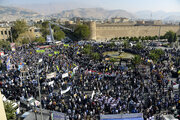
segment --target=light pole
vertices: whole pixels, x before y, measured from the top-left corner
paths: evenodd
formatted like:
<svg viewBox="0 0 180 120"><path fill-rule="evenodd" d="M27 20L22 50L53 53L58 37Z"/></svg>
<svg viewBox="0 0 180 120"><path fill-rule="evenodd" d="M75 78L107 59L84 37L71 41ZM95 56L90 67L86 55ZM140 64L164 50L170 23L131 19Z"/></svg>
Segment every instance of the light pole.
<svg viewBox="0 0 180 120"><path fill-rule="evenodd" d="M40 102L40 106L41 116L41 120L43 120L42 108L41 99L41 93L40 88L39 75L39 70L38 69L39 65L42 61L42 59L39 59L37 68L37 72L38 86L39 92Z"/></svg>

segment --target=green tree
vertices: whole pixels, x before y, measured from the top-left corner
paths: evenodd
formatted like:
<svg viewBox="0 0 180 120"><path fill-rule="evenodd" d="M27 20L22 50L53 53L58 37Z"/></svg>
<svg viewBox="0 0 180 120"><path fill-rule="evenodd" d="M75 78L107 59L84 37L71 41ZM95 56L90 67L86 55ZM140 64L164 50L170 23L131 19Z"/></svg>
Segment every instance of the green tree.
<svg viewBox="0 0 180 120"><path fill-rule="evenodd" d="M135 56L132 60L132 64L135 66L139 65L140 63L141 65L142 59L141 61L141 56L139 55L135 55Z"/></svg>
<svg viewBox="0 0 180 120"><path fill-rule="evenodd" d="M143 42L145 39L144 35L141 39Z"/></svg>
<svg viewBox="0 0 180 120"><path fill-rule="evenodd" d="M76 36L81 39L87 39L88 38L90 34L90 30L88 26L89 25L78 25L74 32L75 36Z"/></svg>
<svg viewBox="0 0 180 120"><path fill-rule="evenodd" d="M117 59L113 58L110 58L110 62L117 62Z"/></svg>
<svg viewBox="0 0 180 120"><path fill-rule="evenodd" d="M0 48L8 50L10 50L10 42L6 41L0 40Z"/></svg>
<svg viewBox="0 0 180 120"><path fill-rule="evenodd" d="M35 42L41 43L45 43L45 41L46 41L44 37L39 37L35 39Z"/></svg>
<svg viewBox="0 0 180 120"><path fill-rule="evenodd" d="M130 45L128 41L126 41L128 40L124 41L124 48L128 48Z"/></svg>
<svg viewBox="0 0 180 120"><path fill-rule="evenodd" d="M30 41L28 39L24 38L25 39L22 39L21 43L24 44L28 44Z"/></svg>
<svg viewBox="0 0 180 120"><path fill-rule="evenodd" d="M49 28L49 21L45 21L42 23L42 27L45 28Z"/></svg>
<svg viewBox="0 0 180 120"><path fill-rule="evenodd" d="M129 41L134 41L134 37L130 37Z"/></svg>
<svg viewBox="0 0 180 120"><path fill-rule="evenodd" d="M49 27L49 21L46 21L42 23L40 31L41 31L43 37L46 38L46 36L50 34Z"/></svg>
<svg viewBox="0 0 180 120"><path fill-rule="evenodd" d="M165 39L165 36L160 36L160 39Z"/></svg>
<svg viewBox="0 0 180 120"><path fill-rule="evenodd" d="M55 32L61 31L59 26L56 25L52 28L54 31Z"/></svg>
<svg viewBox="0 0 180 120"><path fill-rule="evenodd" d="M160 58L160 57L164 55L166 53L161 49L154 49L156 50L151 50L149 54L149 57L155 62L157 62Z"/></svg>
<svg viewBox="0 0 180 120"><path fill-rule="evenodd" d="M91 55L94 60L99 60L100 58L100 54L97 52L93 53L91 54L93 55Z"/></svg>
<svg viewBox="0 0 180 120"><path fill-rule="evenodd" d="M112 43L108 44L109 45L107 46L112 48L116 46L115 43L116 42L110 42Z"/></svg>
<svg viewBox="0 0 180 120"><path fill-rule="evenodd" d="M139 42L138 42L135 47L136 48L140 50L141 49L143 49L143 45Z"/></svg>
<svg viewBox="0 0 180 120"><path fill-rule="evenodd" d="M176 41L177 39L176 33L173 32L173 31L170 31L166 32L167 33L163 36L167 39L168 39L168 42L171 43Z"/></svg>
<svg viewBox="0 0 180 120"><path fill-rule="evenodd" d="M63 31L59 30L60 31L56 31L54 34L55 41L56 40L61 41L61 39L65 38L65 33Z"/></svg>
<svg viewBox="0 0 180 120"><path fill-rule="evenodd" d="M16 21L15 21L13 26L12 27L12 33L13 39L15 39L16 40L20 34L21 34L27 31L28 29L28 27L25 21L23 20L18 20Z"/></svg>
<svg viewBox="0 0 180 120"><path fill-rule="evenodd" d="M7 120L12 120L16 119L16 114L15 113L16 111L14 107L13 108L13 103L11 102L4 102L4 106L6 114Z"/></svg>
<svg viewBox="0 0 180 120"><path fill-rule="evenodd" d="M82 50L84 54L88 54L89 55L93 53L93 48L94 50L93 46L89 45L87 45L82 49L84 50Z"/></svg>
<svg viewBox="0 0 180 120"><path fill-rule="evenodd" d="M134 41L138 41L140 40L136 37L134 37Z"/></svg>
<svg viewBox="0 0 180 120"><path fill-rule="evenodd" d="M118 37L113 38L116 40L118 40Z"/></svg>

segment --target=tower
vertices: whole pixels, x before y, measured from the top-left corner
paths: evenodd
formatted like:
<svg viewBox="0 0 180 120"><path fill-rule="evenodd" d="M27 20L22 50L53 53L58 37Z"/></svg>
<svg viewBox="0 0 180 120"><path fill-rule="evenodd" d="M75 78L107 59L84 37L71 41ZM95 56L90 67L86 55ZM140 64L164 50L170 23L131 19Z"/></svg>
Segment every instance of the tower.
<svg viewBox="0 0 180 120"><path fill-rule="evenodd" d="M89 21L90 34L90 35L89 39L92 40L96 40L96 22L92 21L90 23Z"/></svg>

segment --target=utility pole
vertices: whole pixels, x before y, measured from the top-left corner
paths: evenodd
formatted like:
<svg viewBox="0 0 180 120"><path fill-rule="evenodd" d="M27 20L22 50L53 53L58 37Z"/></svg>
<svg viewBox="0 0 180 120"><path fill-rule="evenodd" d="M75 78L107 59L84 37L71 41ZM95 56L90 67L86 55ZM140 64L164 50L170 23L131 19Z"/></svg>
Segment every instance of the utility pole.
<svg viewBox="0 0 180 120"><path fill-rule="evenodd" d="M42 60L41 58L38 62L37 70L37 74L38 84L39 92L40 104L40 108L41 116L41 120L43 120L42 108L41 95L40 86L39 77L39 73L38 66L39 68L39 63L43 61Z"/></svg>

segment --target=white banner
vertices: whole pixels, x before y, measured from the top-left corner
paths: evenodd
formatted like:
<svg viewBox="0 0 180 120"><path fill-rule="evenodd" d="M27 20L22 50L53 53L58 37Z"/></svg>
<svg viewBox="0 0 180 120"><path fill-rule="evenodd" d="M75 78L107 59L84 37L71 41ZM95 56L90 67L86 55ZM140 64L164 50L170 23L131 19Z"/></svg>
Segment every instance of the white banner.
<svg viewBox="0 0 180 120"><path fill-rule="evenodd" d="M54 84L54 81L50 81L52 82L48 82L48 84L49 86Z"/></svg>
<svg viewBox="0 0 180 120"><path fill-rule="evenodd" d="M91 96L91 98L92 100L95 94L95 91L94 90Z"/></svg>
<svg viewBox="0 0 180 120"><path fill-rule="evenodd" d="M62 73L62 78L64 78L68 77L68 73L64 73L63 75Z"/></svg>
<svg viewBox="0 0 180 120"><path fill-rule="evenodd" d="M62 90L61 93L61 95L67 93L70 89L72 87L69 86L66 90Z"/></svg>
<svg viewBox="0 0 180 120"><path fill-rule="evenodd" d="M78 66L73 69L73 73L77 72L75 71L78 70Z"/></svg>
<svg viewBox="0 0 180 120"><path fill-rule="evenodd" d="M56 77L56 72L52 72L54 73L47 74L46 77L48 79L50 79Z"/></svg>

